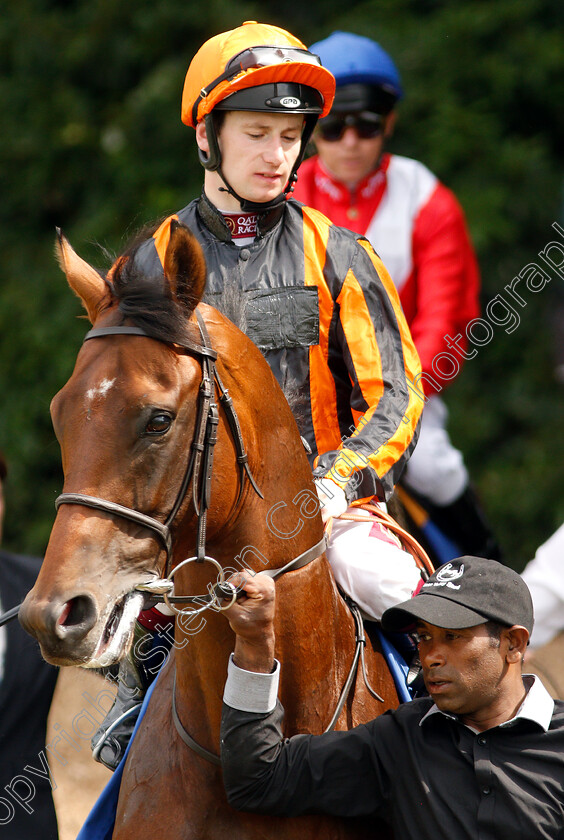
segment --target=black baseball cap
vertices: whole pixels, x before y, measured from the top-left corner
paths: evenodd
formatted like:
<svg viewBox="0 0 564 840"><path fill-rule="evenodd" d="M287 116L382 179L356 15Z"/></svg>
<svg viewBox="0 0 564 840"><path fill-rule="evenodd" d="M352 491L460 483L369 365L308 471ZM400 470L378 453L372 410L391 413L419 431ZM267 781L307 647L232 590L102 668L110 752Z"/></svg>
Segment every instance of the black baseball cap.
<svg viewBox="0 0 564 840"><path fill-rule="evenodd" d="M382 628L391 631L405 631L410 629L418 619L435 626L450 629L466 628L492 621L507 626L519 625L525 627L531 635L534 621L532 600L528 587L518 573L496 561L472 556L463 556L441 566L423 585L418 594L411 599L385 611L382 617Z"/></svg>

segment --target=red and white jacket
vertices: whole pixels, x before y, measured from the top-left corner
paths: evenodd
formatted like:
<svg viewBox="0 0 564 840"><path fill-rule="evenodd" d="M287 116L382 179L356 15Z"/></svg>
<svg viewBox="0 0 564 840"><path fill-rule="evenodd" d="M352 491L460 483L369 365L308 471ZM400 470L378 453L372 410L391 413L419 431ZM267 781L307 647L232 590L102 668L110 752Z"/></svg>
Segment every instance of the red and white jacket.
<svg viewBox="0 0 564 840"><path fill-rule="evenodd" d="M421 360L427 395L436 390L428 379L440 382L440 391L453 380L437 376L441 353L451 353L462 366L462 355L449 347L445 335L453 339L461 333L460 347L466 349L465 329L468 323L479 316L479 271L462 210L454 195L420 162L401 156L384 154L378 168L358 184L354 192L330 175L316 155L301 164L294 197L303 203L319 210L337 224L366 236L386 266L396 287Z"/></svg>

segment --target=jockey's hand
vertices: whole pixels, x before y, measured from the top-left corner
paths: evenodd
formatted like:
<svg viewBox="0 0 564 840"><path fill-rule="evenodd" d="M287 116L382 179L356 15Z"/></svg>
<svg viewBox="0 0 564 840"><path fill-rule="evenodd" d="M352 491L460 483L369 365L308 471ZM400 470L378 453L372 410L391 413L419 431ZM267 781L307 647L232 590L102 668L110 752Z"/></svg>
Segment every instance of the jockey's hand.
<svg viewBox="0 0 564 840"><path fill-rule="evenodd" d="M339 516L347 510L348 504L344 490L337 484L328 477L314 479L321 507L321 516L324 523L330 518Z"/></svg>
<svg viewBox="0 0 564 840"><path fill-rule="evenodd" d="M229 582L240 590L239 599L224 612L236 637L234 656L235 665L244 670L267 673L272 671L274 664L274 643L275 589L274 580L267 575L244 570L230 577Z"/></svg>

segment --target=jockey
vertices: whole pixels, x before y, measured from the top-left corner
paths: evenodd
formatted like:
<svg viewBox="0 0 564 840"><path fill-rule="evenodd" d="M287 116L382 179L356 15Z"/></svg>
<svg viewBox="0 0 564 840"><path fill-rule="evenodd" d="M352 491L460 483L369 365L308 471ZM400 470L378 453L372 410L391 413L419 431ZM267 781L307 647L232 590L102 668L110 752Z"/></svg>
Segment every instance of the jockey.
<svg viewBox="0 0 564 840"><path fill-rule="evenodd" d="M356 509L362 521L334 520L327 553L338 583L370 618L378 620L386 608L409 598L422 580L412 556L401 549L396 539L357 505L372 500L385 505L415 445L422 402L409 384L420 375L420 364L392 281L367 240L332 223L318 211L303 207L291 198L296 173L319 116L328 115L334 95L334 78L299 40L283 29L251 21L208 40L194 57L187 72L182 101L182 122L195 129L199 158L205 171L203 194L162 224L135 254L136 263L145 276L161 277L172 218L187 225L202 245L208 272L205 300L221 310L225 291L238 292L244 312L243 329L262 351L280 385L297 396L295 416L311 462L324 520ZM99 759L112 768L118 761L132 725L128 718L105 739L107 727L131 707L146 678L131 657L121 664L117 702L94 739ZM147 631L165 630L166 618L154 608L141 613L138 621Z"/></svg>
<svg viewBox="0 0 564 840"><path fill-rule="evenodd" d="M466 355L466 326L479 315L479 276L476 258L468 235L463 213L454 195L420 162L383 151L396 123L396 104L402 96L401 79L392 59L375 41L348 32L337 32L310 47L336 78L336 94L330 115L320 120L313 137L318 154L303 163L294 196L303 203L319 210L335 222L367 237L385 264L396 287L421 360L423 375L414 385L425 405L418 444L401 482L420 497L434 520L457 545L461 553L499 559L499 550L471 488L462 454L453 446L446 430L447 409L441 397L442 391L457 374ZM459 352L446 352L455 343Z"/></svg>

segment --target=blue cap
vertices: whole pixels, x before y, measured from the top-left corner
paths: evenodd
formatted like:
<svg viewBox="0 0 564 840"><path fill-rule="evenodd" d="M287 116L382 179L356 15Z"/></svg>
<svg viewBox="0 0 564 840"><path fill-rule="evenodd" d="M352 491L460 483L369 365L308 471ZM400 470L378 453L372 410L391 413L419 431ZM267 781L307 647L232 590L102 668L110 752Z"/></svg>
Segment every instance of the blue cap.
<svg viewBox="0 0 564 840"><path fill-rule="evenodd" d="M335 76L337 87L354 84L366 84L381 87L397 101L403 94L399 73L393 61L386 51L376 42L366 37L342 31L335 31L327 38L311 45L310 51L319 56L323 65Z"/></svg>

